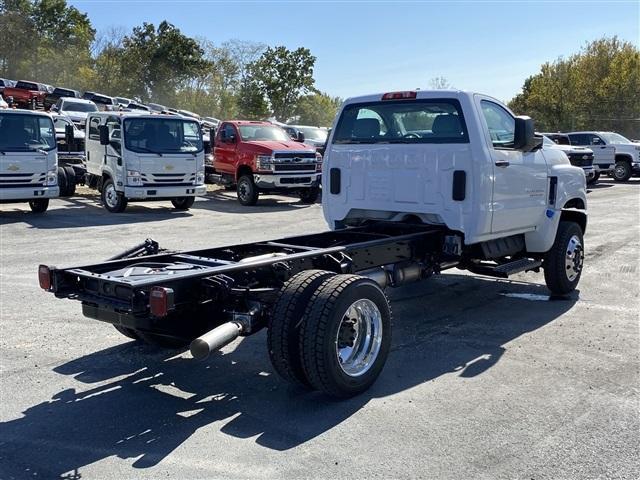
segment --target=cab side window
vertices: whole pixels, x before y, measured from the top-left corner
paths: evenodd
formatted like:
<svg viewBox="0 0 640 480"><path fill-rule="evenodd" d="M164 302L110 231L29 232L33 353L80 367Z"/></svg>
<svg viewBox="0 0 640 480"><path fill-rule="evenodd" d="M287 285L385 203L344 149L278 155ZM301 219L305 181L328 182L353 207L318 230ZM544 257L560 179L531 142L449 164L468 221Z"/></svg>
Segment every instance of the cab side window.
<svg viewBox="0 0 640 480"><path fill-rule="evenodd" d="M486 100L481 100L481 107L482 111L492 143L495 148L512 148L514 142L515 122L515 118L506 110L499 105Z"/></svg>
<svg viewBox="0 0 640 480"><path fill-rule="evenodd" d="M91 117L89 124L89 138L93 140L98 140L100 139L98 127L100 123L100 118L98 117Z"/></svg>
<svg viewBox="0 0 640 480"><path fill-rule="evenodd" d="M235 135L237 139L237 135L234 126L231 124L225 124L221 130L220 138L224 141L230 139L231 137Z"/></svg>

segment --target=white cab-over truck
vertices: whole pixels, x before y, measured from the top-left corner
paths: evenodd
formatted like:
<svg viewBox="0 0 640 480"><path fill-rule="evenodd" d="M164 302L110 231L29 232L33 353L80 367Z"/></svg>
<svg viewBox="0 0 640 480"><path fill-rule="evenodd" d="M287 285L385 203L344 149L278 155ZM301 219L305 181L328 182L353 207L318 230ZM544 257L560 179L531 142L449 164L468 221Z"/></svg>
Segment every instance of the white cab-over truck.
<svg viewBox="0 0 640 480"><path fill-rule="evenodd" d="M206 194L204 163L203 137L198 121L177 116L133 113L100 112L88 114L85 145L86 150L87 182L89 186L100 190L103 205L108 211L116 213L124 211L129 201L158 200L170 200L176 209L185 210L192 206L196 196Z"/></svg>
<svg viewBox="0 0 640 480"><path fill-rule="evenodd" d="M28 202L32 212L41 213L47 210L50 198L59 197L57 153L55 132L52 119L48 114L25 110L0 110L0 203Z"/></svg>
<svg viewBox="0 0 640 480"><path fill-rule="evenodd" d="M323 179L323 211L330 230L323 233L181 252L162 252L151 239L105 262L63 269L40 265L38 274L41 287L59 297L81 300L85 316L112 324L129 338L167 347L189 347L193 356L200 359L237 338L267 328L267 348L274 368L285 380L338 397L350 397L367 389L381 373L391 347L391 313L384 289L423 279L453 267L502 278L521 272L544 270L545 282L553 294L569 295L579 283L584 259L583 235L587 225L585 173L569 163L566 155L557 149L541 150L542 138L535 135L532 119L514 116L508 108L490 96L457 91L390 92L348 99L339 113L327 143Z"/></svg>

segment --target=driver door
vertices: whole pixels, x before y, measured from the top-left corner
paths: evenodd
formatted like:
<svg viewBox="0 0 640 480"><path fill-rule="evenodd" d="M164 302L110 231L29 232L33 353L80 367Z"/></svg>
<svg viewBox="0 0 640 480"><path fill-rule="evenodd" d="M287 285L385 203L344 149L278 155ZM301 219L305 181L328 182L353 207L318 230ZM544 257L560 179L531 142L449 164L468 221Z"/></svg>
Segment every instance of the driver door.
<svg viewBox="0 0 640 480"><path fill-rule="evenodd" d="M489 151L493 162L494 186L491 206L492 214L492 233L517 233L534 229L545 211L547 199L547 165L541 150L530 152L523 152L513 148L515 128L515 118L512 113L489 97L477 96L476 101L481 112Z"/></svg>
<svg viewBox="0 0 640 480"><path fill-rule="evenodd" d="M235 128L232 124L226 123L221 126L216 136L214 148L214 169L219 173L236 174L236 157L239 138ZM235 141L230 141L235 135Z"/></svg>

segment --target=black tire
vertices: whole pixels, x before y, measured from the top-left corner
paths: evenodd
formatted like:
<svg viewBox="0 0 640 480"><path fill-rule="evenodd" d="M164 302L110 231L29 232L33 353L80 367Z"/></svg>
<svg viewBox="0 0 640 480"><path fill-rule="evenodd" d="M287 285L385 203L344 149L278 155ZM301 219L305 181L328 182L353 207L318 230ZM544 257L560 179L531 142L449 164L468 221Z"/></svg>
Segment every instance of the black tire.
<svg viewBox="0 0 640 480"><path fill-rule="evenodd" d="M106 210L112 213L120 213L125 210L128 202L122 193L115 191L115 185L112 179L108 178L102 185L101 198L102 203Z"/></svg>
<svg viewBox="0 0 640 480"><path fill-rule="evenodd" d="M305 313L305 321L301 324L300 347L303 363L304 372L312 387L330 396L340 398L348 398L363 392L373 384L384 367L391 344L391 311L385 294L373 280L355 275L336 275L325 280L313 294ZM377 352L370 360L368 368L357 375L347 374L338 359L336 340L343 324L343 319L353 303L360 300L375 306L379 313L379 327L376 331L380 335ZM353 337L345 339L353 341Z"/></svg>
<svg viewBox="0 0 640 480"><path fill-rule="evenodd" d="M595 185L598 180L600 176L600 172L595 172L593 177L589 180L587 182L588 185Z"/></svg>
<svg viewBox="0 0 640 480"><path fill-rule="evenodd" d="M302 203L308 204L312 204L316 202L319 196L320 192L320 187L312 187L306 189L300 190L298 194L300 199Z"/></svg>
<svg viewBox="0 0 640 480"><path fill-rule="evenodd" d="M118 325L113 325L116 330L121 334L133 340L139 340L137 333L134 329L129 328Z"/></svg>
<svg viewBox="0 0 640 480"><path fill-rule="evenodd" d="M145 343L149 345L161 348L172 349L182 349L186 347L190 342L181 338L171 337L145 332L137 331L136 333L139 339Z"/></svg>
<svg viewBox="0 0 640 480"><path fill-rule="evenodd" d="M74 195L76 190L76 176L75 171L72 167L68 166L64 166L63 168L66 174L67 186L66 192L65 196L70 197Z"/></svg>
<svg viewBox="0 0 640 480"><path fill-rule="evenodd" d="M195 197L179 197L181 198L177 198L170 200L176 210L189 210L193 205L195 201Z"/></svg>
<svg viewBox="0 0 640 480"><path fill-rule="evenodd" d="M29 203L30 208L33 213L43 213L48 209L49 203L49 199L33 199L35 200L30 200Z"/></svg>
<svg viewBox="0 0 640 480"><path fill-rule="evenodd" d="M267 344L272 366L281 377L289 382L299 386L310 387L309 382L304 372L300 351L300 330L301 324L304 320L304 313L309 301L321 283L329 277L335 275L331 272L319 270L308 270L299 273L290 278L281 289L273 309L273 313L268 323Z"/></svg>
<svg viewBox="0 0 640 480"><path fill-rule="evenodd" d="M565 295L573 291L579 283L583 266L584 254L583 231L577 223L568 221L561 221L558 228L553 246L545 256L543 265L545 281L548 288L553 294ZM571 254L571 258L567 258Z"/></svg>
<svg viewBox="0 0 640 480"><path fill-rule="evenodd" d="M59 197L67 197L68 185L67 174L66 170L62 167L58 167L57 172L59 191Z"/></svg>
<svg viewBox="0 0 640 480"><path fill-rule="evenodd" d="M615 181L618 182L626 182L631 178L632 174L632 170L630 162L626 160L617 160L612 174Z"/></svg>
<svg viewBox="0 0 640 480"><path fill-rule="evenodd" d="M244 206L252 206L256 205L259 196L259 192L257 187L255 184L251 175L242 175L238 181L237 188L237 197L240 204Z"/></svg>

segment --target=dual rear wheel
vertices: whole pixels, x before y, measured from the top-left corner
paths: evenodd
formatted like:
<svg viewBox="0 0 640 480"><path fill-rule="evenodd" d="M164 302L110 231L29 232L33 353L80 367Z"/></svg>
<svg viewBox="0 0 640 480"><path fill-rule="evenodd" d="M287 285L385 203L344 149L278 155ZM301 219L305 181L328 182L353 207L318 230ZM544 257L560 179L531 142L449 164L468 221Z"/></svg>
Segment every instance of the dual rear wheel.
<svg viewBox="0 0 640 480"><path fill-rule="evenodd" d="M344 398L356 395L366 390L373 384L384 367L389 351L391 340L391 311L385 294L376 283L367 278L354 275L336 275L330 272L313 270L301 272L293 277L285 284L275 305L269 326L268 337L268 350L274 368L284 379L295 384L320 391L333 397Z"/></svg>

